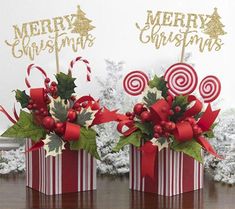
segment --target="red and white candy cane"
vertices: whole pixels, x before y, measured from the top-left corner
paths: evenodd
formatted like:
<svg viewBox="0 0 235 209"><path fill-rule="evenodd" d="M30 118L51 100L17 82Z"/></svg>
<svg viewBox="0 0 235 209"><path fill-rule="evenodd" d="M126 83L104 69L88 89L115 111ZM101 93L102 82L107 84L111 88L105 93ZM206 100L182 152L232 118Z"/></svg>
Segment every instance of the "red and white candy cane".
<svg viewBox="0 0 235 209"><path fill-rule="evenodd" d="M165 73L164 77L167 82L167 86L169 90L169 92L172 96L183 95L187 95L191 93L196 89L198 81L198 78L196 72L190 65L183 63L177 63L169 67Z"/></svg>
<svg viewBox="0 0 235 209"><path fill-rule="evenodd" d="M140 71L133 71L129 73L125 76L123 83L123 86L126 92L131 95L134 96L140 95L144 90L148 84L149 79L148 78L148 77L144 72Z"/></svg>
<svg viewBox="0 0 235 209"><path fill-rule="evenodd" d="M208 76L206 76L201 82L199 86L199 90L200 94L204 100L204 102L209 103L215 100L219 95L221 91L221 84L219 80L216 76L210 75Z"/></svg>
<svg viewBox="0 0 235 209"><path fill-rule="evenodd" d="M31 87L29 80L29 77L31 73L32 70L35 69L39 71L43 74L45 78L44 80L44 84L46 89L48 88L48 83L45 82L45 79L48 78L46 72L40 67L33 64L32 64L28 66L27 71L27 77L25 78L25 82L28 88L32 88Z"/></svg>
<svg viewBox="0 0 235 209"><path fill-rule="evenodd" d="M79 56L80 57L77 57L73 60L70 62L68 73L71 74L72 69L73 71L74 65L75 63L79 61L83 62L86 66L87 72L87 81L90 81L90 77L91 71L89 64L89 61L85 59L83 59L83 58Z"/></svg>

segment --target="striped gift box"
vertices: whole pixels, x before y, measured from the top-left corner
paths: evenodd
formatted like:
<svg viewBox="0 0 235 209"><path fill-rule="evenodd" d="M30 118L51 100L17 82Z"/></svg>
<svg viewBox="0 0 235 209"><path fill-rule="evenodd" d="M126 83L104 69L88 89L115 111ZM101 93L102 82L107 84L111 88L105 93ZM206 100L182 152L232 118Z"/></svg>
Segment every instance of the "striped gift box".
<svg viewBox="0 0 235 209"><path fill-rule="evenodd" d="M171 196L186 192L192 191L203 188L203 165L197 161L181 152L176 152L168 148L162 150L156 154L155 173L155 178L153 179L148 176L142 177L141 174L141 152L135 147L131 145L130 148L130 183L129 185L130 189L139 191L155 193L161 195L167 196Z"/></svg>
<svg viewBox="0 0 235 209"><path fill-rule="evenodd" d="M96 189L96 160L89 154L83 150L79 151L63 150L62 154L55 157L50 156L45 158L46 155L45 150L42 148L38 150L26 153L26 166L27 186L48 195L60 194L65 193L84 191ZM26 150L30 148L32 144L31 140L26 140Z"/></svg>

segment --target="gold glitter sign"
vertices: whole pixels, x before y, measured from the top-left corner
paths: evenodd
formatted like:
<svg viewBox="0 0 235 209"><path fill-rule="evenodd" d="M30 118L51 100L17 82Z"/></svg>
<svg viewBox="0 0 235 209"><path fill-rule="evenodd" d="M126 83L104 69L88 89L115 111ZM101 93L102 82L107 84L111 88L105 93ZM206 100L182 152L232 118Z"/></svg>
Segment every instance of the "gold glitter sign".
<svg viewBox="0 0 235 209"><path fill-rule="evenodd" d="M24 56L29 58L30 60L34 60L36 56L38 56L44 52L47 53L55 53L56 59L56 64L57 72L59 72L59 53L64 47L69 47L75 52L82 49L93 46L95 38L90 32L95 28L91 23L92 21L86 17L86 15L78 5L77 7L77 13L58 17L55 17L51 19L45 19L28 22L20 25L13 25L14 37L12 40L6 40L5 42L11 49L12 55L16 58L20 58Z"/></svg>
<svg viewBox="0 0 235 209"><path fill-rule="evenodd" d="M182 47L181 54L181 61L183 61L184 53L186 47L191 46L196 46L200 52L209 51L219 51L222 47L223 43L221 37L221 36L227 34L224 30L224 26L221 21L221 18L216 7L214 10L211 15L203 14L199 14L187 13L187 14L176 12L168 12L158 11L154 14L152 10L147 11L147 18L145 23L142 27L136 22L136 26L140 32L139 35L139 39L142 43L146 44L150 43L154 45L156 49L158 49L169 44L172 44L176 47ZM174 31L171 30L174 28Z"/></svg>

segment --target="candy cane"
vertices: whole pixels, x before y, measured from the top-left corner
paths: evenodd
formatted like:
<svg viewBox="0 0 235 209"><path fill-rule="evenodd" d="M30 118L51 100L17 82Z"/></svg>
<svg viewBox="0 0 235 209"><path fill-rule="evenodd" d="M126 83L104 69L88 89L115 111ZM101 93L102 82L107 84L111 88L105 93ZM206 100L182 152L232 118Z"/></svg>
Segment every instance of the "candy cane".
<svg viewBox="0 0 235 209"><path fill-rule="evenodd" d="M30 74L33 69L37 69L38 70L44 75L45 79L48 78L46 72L40 67L33 64L32 64L28 66L27 71L27 75L25 79L25 82L28 88L31 88L31 86L29 82L29 78ZM45 80L44 80L44 84L47 89L48 87L48 83L45 82Z"/></svg>
<svg viewBox="0 0 235 209"><path fill-rule="evenodd" d="M83 62L86 66L87 72L87 81L90 81L90 78L91 70L89 66L89 61L85 59L84 59L81 57L76 57L75 59L70 62L70 67L69 65L68 73L71 74L71 72L73 69L75 63L79 61Z"/></svg>
<svg viewBox="0 0 235 209"><path fill-rule="evenodd" d="M148 77L144 72L140 71L133 71L126 75L126 77L124 79L123 84L124 90L129 94L133 96L136 96L141 94L144 90L148 84Z"/></svg>
<svg viewBox="0 0 235 209"><path fill-rule="evenodd" d="M169 89L169 93L173 96L182 94L183 95L187 95L191 93L196 89L197 85L198 79L197 75L195 71L190 65L183 63L177 63L168 68L164 76L165 80L167 81L167 85Z"/></svg>
<svg viewBox="0 0 235 209"><path fill-rule="evenodd" d="M201 95L204 100L204 102L208 103L213 101L219 96L221 89L221 84L218 78L214 76L210 75L211 76L206 76L201 82L199 88L200 95Z"/></svg>

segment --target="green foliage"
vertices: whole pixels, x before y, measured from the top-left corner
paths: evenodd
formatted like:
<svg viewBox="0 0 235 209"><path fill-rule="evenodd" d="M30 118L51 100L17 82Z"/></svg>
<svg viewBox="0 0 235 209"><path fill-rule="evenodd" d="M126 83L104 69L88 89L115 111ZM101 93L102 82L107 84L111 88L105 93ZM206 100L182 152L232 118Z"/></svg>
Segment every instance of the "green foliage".
<svg viewBox="0 0 235 209"><path fill-rule="evenodd" d="M60 99L64 99L66 100L70 98L73 93L75 93L74 89L75 89L76 86L74 80L75 82L76 78L72 78L71 75L67 75L61 72L62 73L56 74L55 78L56 77L58 84L58 96L62 98Z"/></svg>
<svg viewBox="0 0 235 209"><path fill-rule="evenodd" d="M148 135L148 138L153 138L153 133L154 135L153 128L153 124L151 123L146 123L148 122L143 123L139 122L135 122L135 126L139 129L140 129L140 131L144 134Z"/></svg>
<svg viewBox="0 0 235 209"><path fill-rule="evenodd" d="M218 123L214 123L208 131L203 133L203 135L207 138L215 138L214 132L213 131L215 127L217 124Z"/></svg>
<svg viewBox="0 0 235 209"><path fill-rule="evenodd" d="M17 89L15 92L15 95L16 101L20 103L22 108L23 108L27 107L30 97L27 95L25 91L22 91Z"/></svg>
<svg viewBox="0 0 235 209"><path fill-rule="evenodd" d="M56 119L57 119L62 122L66 121L67 117L67 113L69 108L69 105L67 104L65 104L65 100L63 100L59 98L55 100L53 100L50 104L50 112L52 116Z"/></svg>
<svg viewBox="0 0 235 209"><path fill-rule="evenodd" d="M34 141L37 141L45 137L46 133L45 129L41 126L35 123L33 117L33 115L24 111L21 110L18 122L16 123L5 131L2 135L2 136L6 137L25 138L30 138Z"/></svg>
<svg viewBox="0 0 235 209"><path fill-rule="evenodd" d="M184 112L185 112L187 107L189 103L188 100L188 96L178 95L180 96L176 96L172 104L172 109L174 110L175 107L178 106L181 108L181 111L177 112L175 112L175 114L170 117L170 120L176 122L179 118L183 116Z"/></svg>
<svg viewBox="0 0 235 209"><path fill-rule="evenodd" d="M146 96L143 97L143 100L146 106L149 107L153 105L155 102L156 104L156 102L158 98L157 92L154 92L148 91L146 95Z"/></svg>
<svg viewBox="0 0 235 209"><path fill-rule="evenodd" d="M153 79L149 81L149 84L150 88L154 88L155 87L160 91L162 91L162 95L165 99L167 97L167 93L168 89L166 83L167 85L167 83L164 78L162 75L162 77L158 77L156 74Z"/></svg>
<svg viewBox="0 0 235 209"><path fill-rule="evenodd" d="M94 118L94 112L89 108L85 109L83 109L77 116L76 123L80 125L80 126L84 126L89 127L87 126L91 125L92 122Z"/></svg>
<svg viewBox="0 0 235 209"><path fill-rule="evenodd" d="M92 129L88 129L81 127L80 132L80 138L76 141L70 141L70 149L73 150L78 150L82 149L86 151L96 158L100 160L100 159L99 155L97 151L96 138L96 132Z"/></svg>
<svg viewBox="0 0 235 209"><path fill-rule="evenodd" d="M113 151L117 152L125 146L125 145L130 144L131 144L137 147L140 147L141 143L141 137L142 135L140 131L136 131L130 135L126 137L125 136L121 136L119 141L115 147L114 146Z"/></svg>
<svg viewBox="0 0 235 209"><path fill-rule="evenodd" d="M201 153L201 145L198 143L197 143L195 139L192 139L192 140L184 142L179 142L175 140L171 143L171 149L176 150L174 151L182 152L188 155L201 163L203 163L203 161Z"/></svg>

